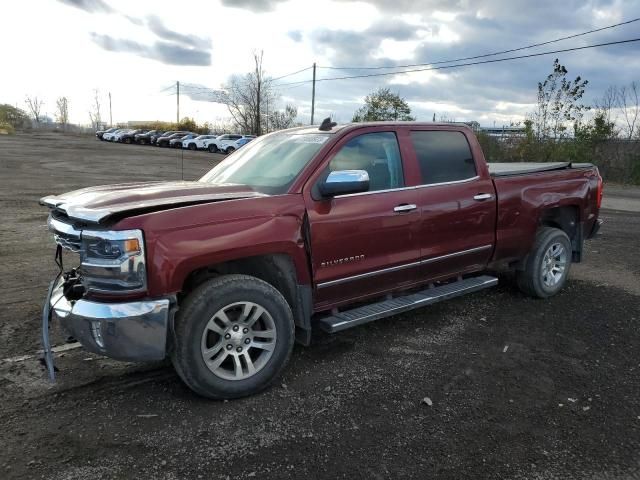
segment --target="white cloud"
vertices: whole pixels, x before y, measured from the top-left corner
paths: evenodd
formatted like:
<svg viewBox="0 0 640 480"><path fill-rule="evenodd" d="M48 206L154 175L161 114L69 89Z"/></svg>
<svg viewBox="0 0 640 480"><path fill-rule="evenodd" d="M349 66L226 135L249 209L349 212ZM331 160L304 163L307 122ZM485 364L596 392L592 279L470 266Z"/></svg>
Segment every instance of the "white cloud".
<svg viewBox="0 0 640 480"><path fill-rule="evenodd" d="M477 2L450 2L431 0L430 7L419 8L418 2L399 0L342 1L338 0L255 0L264 4L261 12L223 6L219 1L183 0L176 9L153 0L74 0L54 1L24 0L3 4L3 27L0 31L3 71L0 80L0 102L23 106L26 94L44 97L46 113L53 117L56 96L69 96L72 122L88 123L88 111L93 89L100 90L105 117L108 91L112 93L114 120L175 120L175 98L161 89L178 81L218 88L232 75L252 69L252 51L263 49L266 72L276 77L311 65L330 66L348 60L350 65L417 63L479 54L575 33L640 16L640 5L635 2L589 0L585 2L574 0L558 11L551 0L543 0L538 4L484 0ZM390 85L411 96L410 102L421 114L420 119L430 119L434 109L496 121L522 115L535 100L535 84L549 73L552 57L463 69L334 82L317 83L317 119L331 112L346 121L366 94L381 86ZM640 76L640 64L632 44L627 49L614 47L562 56L572 76L579 73L590 80L589 95L598 96L610 82L622 84ZM200 49L210 55L210 65L173 65L151 48L159 40ZM226 116L224 105L195 101L181 96L181 116L190 115L203 122ZM309 115L311 86L281 86L282 102L298 104L301 118ZM631 25L561 45L569 46L609 39L630 38L638 24ZM92 40L92 32L100 35L142 46L136 51L108 51ZM318 70L318 78L364 72ZM324 36L326 44L318 45L318 31L345 32L351 35ZM278 83L311 79L309 70Z"/></svg>

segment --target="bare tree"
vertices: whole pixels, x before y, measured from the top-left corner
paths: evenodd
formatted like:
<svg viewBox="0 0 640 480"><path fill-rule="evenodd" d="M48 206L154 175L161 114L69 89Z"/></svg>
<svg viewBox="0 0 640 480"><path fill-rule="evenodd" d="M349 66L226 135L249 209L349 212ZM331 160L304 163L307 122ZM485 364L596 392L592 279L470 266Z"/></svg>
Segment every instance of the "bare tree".
<svg viewBox="0 0 640 480"><path fill-rule="evenodd" d="M629 140L633 138L637 131L638 118L640 114L640 87L637 82L633 81L629 86L624 86L617 89L616 102L616 106L620 111L624 122L622 128L625 135Z"/></svg>
<svg viewBox="0 0 640 480"><path fill-rule="evenodd" d="M225 100L230 114L239 129L244 133L249 133L260 136L268 117L262 115L269 103L273 103L275 97L270 79L266 78L262 67L263 53L254 53L255 70L243 76L233 76L226 87L227 96Z"/></svg>
<svg viewBox="0 0 640 480"><path fill-rule="evenodd" d="M42 106L44 102L36 96L32 97L27 95L25 102L27 105L31 116L35 123L39 125L42 117L41 112Z"/></svg>
<svg viewBox="0 0 640 480"><path fill-rule="evenodd" d="M555 59L553 67L553 71L544 81L538 83L538 104L533 116L533 123L538 138L562 138L568 135L568 129L567 122L574 124L581 122L584 112L590 108L578 102L585 92L588 81L583 79L579 76L572 81L566 79L568 70Z"/></svg>
<svg viewBox="0 0 640 480"><path fill-rule="evenodd" d="M618 88L615 86L609 86L605 91L602 97L594 102L594 107L597 114L601 114L603 119L609 123L611 122L615 122L616 118L615 112L618 93Z"/></svg>
<svg viewBox="0 0 640 480"><path fill-rule="evenodd" d="M96 129L100 128L102 122L101 115L101 107L99 95L99 92L96 88L94 91L94 98L89 113L90 120L94 128Z"/></svg>
<svg viewBox="0 0 640 480"><path fill-rule="evenodd" d="M56 101L56 121L61 124L65 129L67 125L69 120L69 102L67 97L59 97Z"/></svg>
<svg viewBox="0 0 640 480"><path fill-rule="evenodd" d="M293 127L296 123L297 113L297 107L291 105L287 105L283 111L275 111L271 114L270 119L270 130L281 130Z"/></svg>
<svg viewBox="0 0 640 480"><path fill-rule="evenodd" d="M233 133L236 126L231 122L227 120L218 119L212 122L208 122L208 128L210 132L216 134L220 134Z"/></svg>

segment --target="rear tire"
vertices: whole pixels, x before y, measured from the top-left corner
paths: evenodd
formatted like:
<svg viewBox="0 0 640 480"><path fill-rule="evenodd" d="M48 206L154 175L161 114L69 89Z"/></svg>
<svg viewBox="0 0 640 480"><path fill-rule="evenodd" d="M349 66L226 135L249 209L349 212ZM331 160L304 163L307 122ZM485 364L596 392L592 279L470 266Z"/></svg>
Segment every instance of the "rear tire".
<svg viewBox="0 0 640 480"><path fill-rule="evenodd" d="M195 143L190 143L188 147L190 151L191 150L194 151L198 148L197 147Z"/></svg>
<svg viewBox="0 0 640 480"><path fill-rule="evenodd" d="M208 147L208 151L211 153L217 153L218 151L218 149L216 145L214 144L210 144Z"/></svg>
<svg viewBox="0 0 640 480"><path fill-rule="evenodd" d="M538 298L547 298L554 295L560 291L566 283L571 265L572 253L571 241L565 232L559 229L550 227L541 227L537 232L532 249L525 260L524 270L516 272L516 278L519 289L527 295Z"/></svg>
<svg viewBox="0 0 640 480"><path fill-rule="evenodd" d="M235 148L230 146L226 150L226 154L230 154L234 152L235 150Z"/></svg>
<svg viewBox="0 0 640 480"><path fill-rule="evenodd" d="M293 316L290 307L280 292L267 283L250 275L223 275L206 282L189 294L176 316L174 346L171 357L175 369L185 384L198 394L211 399L231 399L254 394L268 387L279 375L289 360L295 337Z"/></svg>

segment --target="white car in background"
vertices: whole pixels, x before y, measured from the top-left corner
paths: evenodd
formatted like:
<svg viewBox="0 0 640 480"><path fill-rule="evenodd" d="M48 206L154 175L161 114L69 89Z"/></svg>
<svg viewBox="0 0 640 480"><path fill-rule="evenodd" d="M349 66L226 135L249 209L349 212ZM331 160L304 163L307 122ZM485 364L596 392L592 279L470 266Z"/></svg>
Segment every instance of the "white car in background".
<svg viewBox="0 0 640 480"><path fill-rule="evenodd" d="M223 149L224 153L229 154L233 153L234 151L240 148L256 138L255 136L244 136L240 139L239 139L228 145Z"/></svg>
<svg viewBox="0 0 640 480"><path fill-rule="evenodd" d="M256 137L252 135L229 134L225 134L217 137L216 139L207 141L207 145L206 148L212 153L216 153L220 151L227 153L230 146L234 151L237 147L236 142L243 138L250 138L252 139Z"/></svg>
<svg viewBox="0 0 640 480"><path fill-rule="evenodd" d="M118 134L128 130L129 129L119 129L112 132L106 133L103 136L103 140L112 142L115 141L115 136Z"/></svg>
<svg viewBox="0 0 640 480"><path fill-rule="evenodd" d="M202 150L207 148L206 140L213 140L218 136L214 135L201 135L196 137L182 142L182 148L193 150Z"/></svg>

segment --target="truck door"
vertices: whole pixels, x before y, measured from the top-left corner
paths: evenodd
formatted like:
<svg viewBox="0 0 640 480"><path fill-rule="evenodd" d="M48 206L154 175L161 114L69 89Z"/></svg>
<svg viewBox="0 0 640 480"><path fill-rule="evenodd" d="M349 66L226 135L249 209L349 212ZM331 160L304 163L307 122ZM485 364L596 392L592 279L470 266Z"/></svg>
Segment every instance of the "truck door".
<svg viewBox="0 0 640 480"><path fill-rule="evenodd" d="M317 188L311 188L305 194L309 221L312 267L316 292L316 309L320 310L362 298L366 295L381 293L416 282L418 266L419 248L416 237L419 215L416 189L405 187L404 168L396 133L392 127L367 128L366 133L353 132L337 143L330 153L317 179L312 179L312 185L324 179L330 171L349 170L366 170L370 179L369 191L326 198L318 197Z"/></svg>
<svg viewBox="0 0 640 480"><path fill-rule="evenodd" d="M459 130L411 130L410 136L421 178L421 186L417 189L420 214L419 239L421 264L421 278L434 279L481 270L486 266L492 254L495 240L496 199L494 187L483 159L474 157L465 133Z"/></svg>

